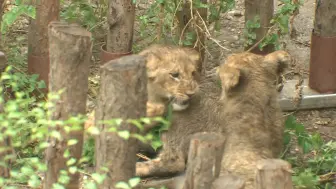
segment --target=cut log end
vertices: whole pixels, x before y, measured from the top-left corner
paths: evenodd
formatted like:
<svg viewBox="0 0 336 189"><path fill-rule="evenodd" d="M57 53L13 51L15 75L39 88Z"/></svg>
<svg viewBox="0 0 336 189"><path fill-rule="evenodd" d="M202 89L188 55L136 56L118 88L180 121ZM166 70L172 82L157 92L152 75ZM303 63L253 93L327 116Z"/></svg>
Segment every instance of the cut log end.
<svg viewBox="0 0 336 189"><path fill-rule="evenodd" d="M271 188L282 189L292 189L293 187L291 176L292 171L291 170L291 165L287 162L283 160L279 159L266 159L258 162L257 166L256 185L256 189L267 189Z"/></svg>
<svg viewBox="0 0 336 189"><path fill-rule="evenodd" d="M52 21L54 22L50 22L49 27L51 29L55 32L55 31L63 33L68 35L79 36L86 37L90 37L90 39L92 35L91 32L88 31L78 24L75 23L69 24L65 22L61 21Z"/></svg>
<svg viewBox="0 0 336 189"><path fill-rule="evenodd" d="M101 66L101 70L102 69L109 71L119 71L136 70L138 70L134 68L145 67L145 58L139 55L128 55L130 56L125 56L118 59L112 60L105 64ZM121 64L119 63L122 62Z"/></svg>

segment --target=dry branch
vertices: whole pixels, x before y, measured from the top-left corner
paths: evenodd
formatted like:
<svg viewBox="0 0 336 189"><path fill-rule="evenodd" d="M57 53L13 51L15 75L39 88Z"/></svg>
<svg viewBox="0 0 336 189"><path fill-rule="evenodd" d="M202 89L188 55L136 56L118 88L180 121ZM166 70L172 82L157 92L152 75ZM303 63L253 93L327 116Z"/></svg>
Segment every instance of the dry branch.
<svg viewBox="0 0 336 189"><path fill-rule="evenodd" d="M146 116L147 88L147 74L146 70L145 59L138 55L131 55L110 61L101 67L101 84L95 118L96 124L102 129L101 133L96 139L96 168L98 172L102 166L109 168L108 169L108 173L106 178L100 188L114 188L115 184L120 181L127 181L134 176L135 172L136 154L138 146L138 141L132 137L126 140L118 136L116 133L108 132L110 126L106 124L99 125L98 120L109 120L117 118L120 118L124 120L118 128L118 130L128 131L132 134L140 132L137 127L126 122L126 119L137 119Z"/></svg>
<svg viewBox="0 0 336 189"><path fill-rule="evenodd" d="M292 181L291 178L291 165L287 162L283 160L279 159L266 159L258 162L257 166L256 185L256 189L292 189L293 187Z"/></svg>
<svg viewBox="0 0 336 189"><path fill-rule="evenodd" d="M65 89L55 107L55 111L52 117L53 120L65 120L74 115L85 115L86 111L86 102L88 87L89 66L90 62L92 48L91 37L91 33L83 29L79 25L73 24L69 24L62 22L52 22L49 26L49 33L50 69L50 77L49 90L52 92L56 92ZM52 188L53 183L56 183L59 176L59 170L67 170L66 161L68 160L63 157L63 155L67 147L67 141L70 139L75 139L78 141L76 145L70 146L70 155L78 161L81 157L83 141L83 125L81 125L81 129L67 133L58 127L56 129L62 133L63 140L59 141L54 138L48 138L50 145L46 151L46 158L48 169L45 180L44 188ZM66 189L77 189L79 174L70 175L71 179Z"/></svg>
<svg viewBox="0 0 336 189"><path fill-rule="evenodd" d="M185 183L183 189L209 189L211 186L213 181L219 176L224 147L224 136L220 134L214 133L198 133L193 135L192 139L190 143L190 147L188 157L188 162L186 174L186 178Z"/></svg>

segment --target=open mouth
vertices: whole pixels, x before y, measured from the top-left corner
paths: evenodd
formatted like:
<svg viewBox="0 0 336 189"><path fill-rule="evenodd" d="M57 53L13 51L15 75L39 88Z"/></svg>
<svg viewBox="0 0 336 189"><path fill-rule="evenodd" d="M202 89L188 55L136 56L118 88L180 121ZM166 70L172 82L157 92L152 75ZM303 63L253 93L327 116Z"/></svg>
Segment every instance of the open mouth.
<svg viewBox="0 0 336 189"><path fill-rule="evenodd" d="M191 99L183 100L182 100L174 98L170 100L171 103L174 111L181 111L186 109L187 108L188 108L190 100Z"/></svg>

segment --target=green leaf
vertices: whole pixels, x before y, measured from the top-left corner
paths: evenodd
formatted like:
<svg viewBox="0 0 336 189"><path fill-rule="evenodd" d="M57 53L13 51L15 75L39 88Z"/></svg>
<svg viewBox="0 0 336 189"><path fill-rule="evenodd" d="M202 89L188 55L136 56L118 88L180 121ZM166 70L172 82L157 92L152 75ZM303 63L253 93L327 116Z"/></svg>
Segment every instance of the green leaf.
<svg viewBox="0 0 336 189"><path fill-rule="evenodd" d="M140 183L141 179L138 177L134 177L136 178L131 178L128 182L130 187L132 188L136 186Z"/></svg>
<svg viewBox="0 0 336 189"><path fill-rule="evenodd" d="M118 135L123 138L127 140L127 138L128 140L130 136L130 132L126 130L122 131L118 131Z"/></svg>
<svg viewBox="0 0 336 189"><path fill-rule="evenodd" d="M115 186L116 188L125 189L131 189L126 182L120 181L122 182L118 182Z"/></svg>
<svg viewBox="0 0 336 189"><path fill-rule="evenodd" d="M70 139L67 143L68 146L70 146L74 145L78 143L78 140L76 139Z"/></svg>
<svg viewBox="0 0 336 189"><path fill-rule="evenodd" d="M103 183L103 182L106 177L106 175L102 175L97 173L93 173L92 175L92 179L94 180L99 184Z"/></svg>
<svg viewBox="0 0 336 189"><path fill-rule="evenodd" d="M70 158L66 163L67 167L68 166L72 165L76 163L76 159L74 158Z"/></svg>

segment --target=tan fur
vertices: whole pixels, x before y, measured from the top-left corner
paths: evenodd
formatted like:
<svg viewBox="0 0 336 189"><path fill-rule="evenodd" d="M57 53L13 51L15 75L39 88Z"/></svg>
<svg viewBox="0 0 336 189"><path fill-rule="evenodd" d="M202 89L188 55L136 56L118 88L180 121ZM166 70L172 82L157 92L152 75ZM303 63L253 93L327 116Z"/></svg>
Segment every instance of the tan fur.
<svg viewBox="0 0 336 189"><path fill-rule="evenodd" d="M174 174L184 171L187 159L187 155L191 136L195 133L200 132L215 132L222 133L227 139L222 166L222 175L228 172L244 177L250 181L246 184L253 182L252 176L255 169L255 162L260 159L278 157L282 149L282 136L284 128L281 120L282 116L277 103L277 92L274 82L282 70L282 68L289 60L289 55L283 51L277 51L266 56L261 56L249 53L240 53L232 55L227 58L225 63L218 68L218 74L221 80L222 85L222 89L216 86L216 83L204 78L200 88L200 93L192 98L190 107L186 111L173 113L173 125L163 136L164 147L158 158L152 161L137 163L136 168L136 176L156 176Z"/></svg>
<svg viewBox="0 0 336 189"><path fill-rule="evenodd" d="M230 56L227 60L225 64L221 65L218 71L223 85L221 101L225 106L221 115L225 120L225 134L226 142L222 164L221 174L229 173L246 179L245 189L250 189L254 188L254 180L256 168L256 164L258 160L269 158L278 158L282 150L283 135L284 129L281 112L277 100L277 91L274 82L290 60L290 55L284 51L277 51L264 57L249 53L243 53Z"/></svg>
<svg viewBox="0 0 336 189"><path fill-rule="evenodd" d="M138 54L146 57L147 64L148 84L148 97L149 103L147 107L148 111L148 116L162 115L163 110L161 109L166 107L168 101L172 100L173 111L180 111L184 110L188 107L190 98L192 96L200 89L197 80L199 75L198 71L200 64L200 58L199 53L195 50L188 48L173 46L153 45ZM157 114L154 112L158 111Z"/></svg>

